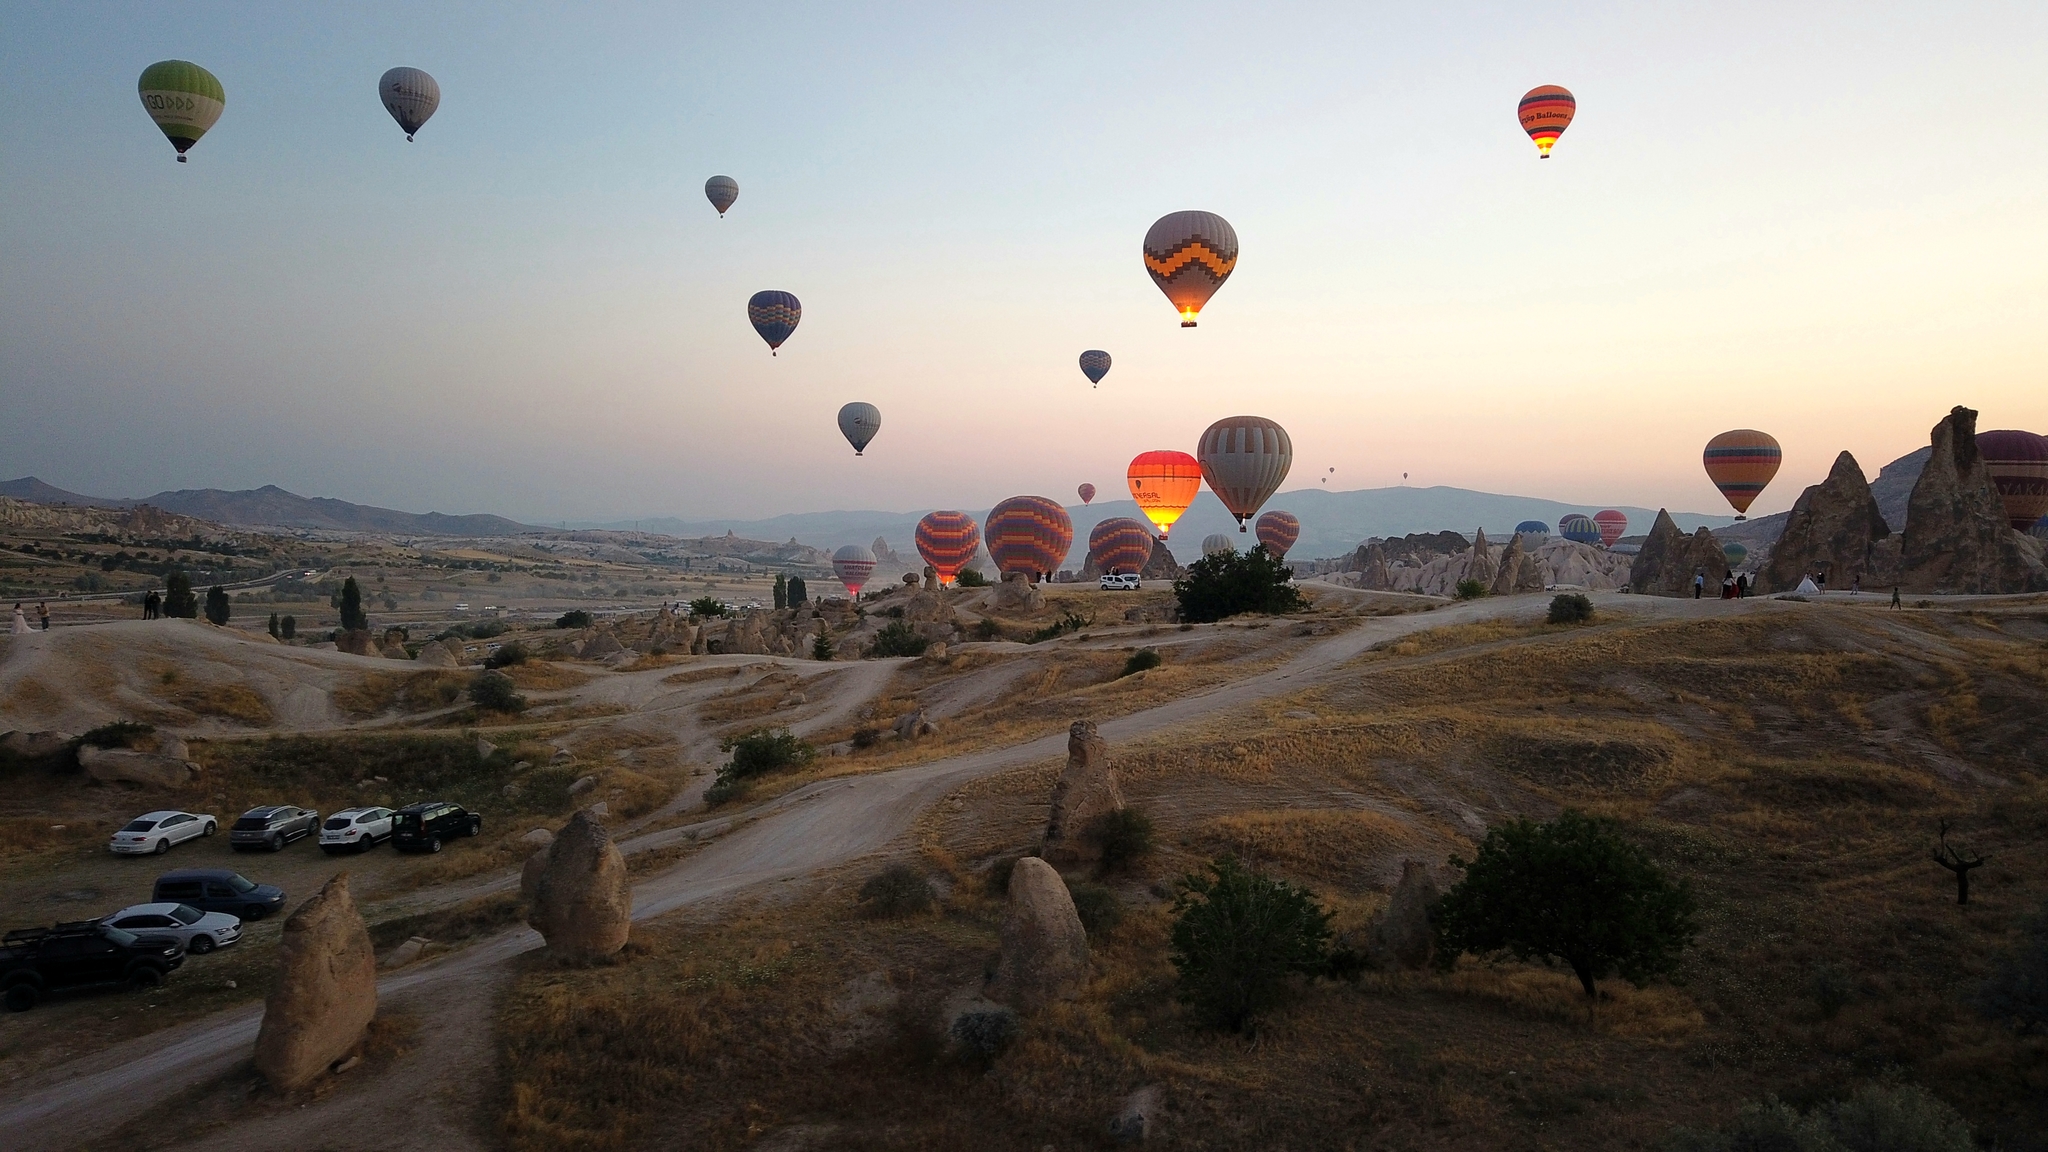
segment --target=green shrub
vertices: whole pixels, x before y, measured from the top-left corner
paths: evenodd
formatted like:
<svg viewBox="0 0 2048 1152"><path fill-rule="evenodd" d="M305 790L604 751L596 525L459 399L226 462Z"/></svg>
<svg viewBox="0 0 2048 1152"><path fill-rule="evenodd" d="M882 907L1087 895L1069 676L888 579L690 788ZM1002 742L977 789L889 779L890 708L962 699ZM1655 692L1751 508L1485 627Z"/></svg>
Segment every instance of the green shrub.
<svg viewBox="0 0 2048 1152"><path fill-rule="evenodd" d="M1096 937L1113 929L1122 920L1124 909L1122 902L1110 888L1098 884L1068 882L1068 888L1078 916L1088 936Z"/></svg>
<svg viewBox="0 0 2048 1152"><path fill-rule="evenodd" d="M527 704L526 698L516 691L516 686L509 676L497 671L485 671L478 674L471 682L468 689L469 698L478 708L489 711L515 714L523 711Z"/></svg>
<svg viewBox="0 0 2048 1152"><path fill-rule="evenodd" d="M865 750L879 743L881 732L873 727L862 727L855 730L851 738L851 746L856 750Z"/></svg>
<svg viewBox="0 0 2048 1152"><path fill-rule="evenodd" d="M521 807L536 813L558 814L567 810L571 805L572 797L568 791L580 774L578 770L564 765L551 765L531 770L520 779L518 797Z"/></svg>
<svg viewBox="0 0 2048 1152"><path fill-rule="evenodd" d="M1546 621L1551 624L1575 624L1591 622L1594 617L1594 606L1587 596L1576 593L1555 595L1549 606Z"/></svg>
<svg viewBox="0 0 2048 1152"><path fill-rule="evenodd" d="M593 619L590 613L584 610L571 610L566 612L555 621L555 627L565 629L581 629L590 627Z"/></svg>
<svg viewBox="0 0 2048 1152"><path fill-rule="evenodd" d="M929 641L918 633L912 625L899 619L892 622L879 631L866 652L868 657L914 657L922 654L929 645Z"/></svg>
<svg viewBox="0 0 2048 1152"><path fill-rule="evenodd" d="M1324 970L1330 934L1327 914L1308 892L1285 882L1268 879L1226 857L1212 863L1209 875L1184 876L1175 904L1170 958L1179 974L1177 996L1210 1025L1238 1032L1248 1031L1256 1017L1280 1003L1291 975L1314 975Z"/></svg>
<svg viewBox="0 0 2048 1152"><path fill-rule="evenodd" d="M984 642L997 640L1002 638L1002 633L1000 628L993 619L985 617L976 624L972 631L975 638Z"/></svg>
<svg viewBox="0 0 2048 1152"><path fill-rule="evenodd" d="M812 658L821 661L831 661L834 657L834 647L825 633L821 630L814 638L812 645Z"/></svg>
<svg viewBox="0 0 2048 1152"><path fill-rule="evenodd" d="M970 567L963 569L957 573L954 579L955 585L962 588L980 588L990 586L991 582L979 569Z"/></svg>
<svg viewBox="0 0 2048 1152"><path fill-rule="evenodd" d="M929 881L922 871L904 861L888 865L861 885L858 899L869 915L884 918L897 918L927 912L934 903Z"/></svg>
<svg viewBox="0 0 2048 1152"><path fill-rule="evenodd" d="M725 606L717 597L705 596L690 601L689 608L691 615L698 617L707 617L722 616L726 614Z"/></svg>
<svg viewBox="0 0 2048 1152"><path fill-rule="evenodd" d="M741 795L754 779L771 772L801 766L810 762L816 755L815 747L784 729L756 729L737 737L729 737L720 743L720 750L731 754L728 762L719 769L713 784L706 792L707 802L718 804Z"/></svg>
<svg viewBox="0 0 2048 1152"><path fill-rule="evenodd" d="M1281 614L1305 609L1308 605L1293 581L1291 569L1260 545L1247 552L1225 551L1199 559L1172 585L1181 619L1202 624L1245 613Z"/></svg>
<svg viewBox="0 0 2048 1152"><path fill-rule="evenodd" d="M495 651L489 654L484 662L486 668L498 668L514 666L522 664L529 658L529 654L523 645L516 640L502 645Z"/></svg>
<svg viewBox="0 0 2048 1152"><path fill-rule="evenodd" d="M1953 1108L1919 1086L1891 1084L1864 1086L1847 1099L1812 1109L1804 1115L1774 1097L1745 1106L1724 1128L1704 1130L1678 1127L1663 1141L1664 1152L1972 1152L1977 1147L1965 1122Z"/></svg>
<svg viewBox="0 0 2048 1152"><path fill-rule="evenodd" d="M1162 658L1156 649L1147 647L1137 650L1128 657L1117 678L1126 677L1162 666Z"/></svg>
<svg viewBox="0 0 2048 1152"><path fill-rule="evenodd" d="M1488 587L1483 583L1475 579L1466 579L1458 582L1455 589L1455 597L1460 600L1471 600L1488 595Z"/></svg>
<svg viewBox="0 0 2048 1152"><path fill-rule="evenodd" d="M283 640L289 641L295 639L297 631L296 618L292 615L284 615L280 622L280 635Z"/></svg>
<svg viewBox="0 0 2048 1152"><path fill-rule="evenodd" d="M192 619L197 617L199 605L188 574L181 570L174 570L167 575L162 611L165 618L177 618Z"/></svg>
<svg viewBox="0 0 2048 1152"><path fill-rule="evenodd" d="M1052 639L1069 632L1078 632L1092 624L1092 617L1083 617L1069 609L1054 623L1034 631L1027 638L1026 642L1033 644Z"/></svg>
<svg viewBox="0 0 2048 1152"><path fill-rule="evenodd" d="M1140 811L1127 807L1103 813L1090 822L1083 832L1084 839L1099 849L1102 871L1109 872L1125 868L1151 851L1154 843L1154 827L1152 821Z"/></svg>

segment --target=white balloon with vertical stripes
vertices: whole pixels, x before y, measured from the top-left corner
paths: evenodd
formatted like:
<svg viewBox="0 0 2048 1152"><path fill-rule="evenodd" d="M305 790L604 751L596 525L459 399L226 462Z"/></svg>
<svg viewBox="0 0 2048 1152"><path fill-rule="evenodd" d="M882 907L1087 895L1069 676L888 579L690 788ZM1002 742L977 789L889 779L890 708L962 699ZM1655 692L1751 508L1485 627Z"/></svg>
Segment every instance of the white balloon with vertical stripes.
<svg viewBox="0 0 2048 1152"><path fill-rule="evenodd" d="M1291 439L1285 429L1272 420L1255 416L1236 416L1217 421L1203 433L1195 453L1205 481L1239 522L1239 532L1247 532L1246 523L1284 482L1292 463Z"/></svg>

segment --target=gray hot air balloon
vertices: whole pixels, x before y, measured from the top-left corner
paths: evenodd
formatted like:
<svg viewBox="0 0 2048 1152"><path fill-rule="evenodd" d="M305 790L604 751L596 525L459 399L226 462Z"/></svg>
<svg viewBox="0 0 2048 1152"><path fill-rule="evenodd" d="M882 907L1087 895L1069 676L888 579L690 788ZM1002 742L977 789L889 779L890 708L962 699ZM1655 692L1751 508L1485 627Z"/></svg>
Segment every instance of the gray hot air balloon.
<svg viewBox="0 0 2048 1152"><path fill-rule="evenodd" d="M380 99L387 110L405 133L409 142L437 110L440 99L440 90L434 78L423 70L409 67L395 67L383 74L378 85Z"/></svg>
<svg viewBox="0 0 2048 1152"><path fill-rule="evenodd" d="M1200 544L1204 557L1234 551L1235 547L1231 539L1226 534L1216 533L1207 535Z"/></svg>
<svg viewBox="0 0 2048 1152"><path fill-rule="evenodd" d="M1236 416L1215 422L1202 436L1196 453L1205 481L1239 523L1241 532L1246 532L1246 520L1257 514L1261 505L1278 489L1290 469L1292 456L1291 439L1283 428L1271 420L1254 416Z"/></svg>
<svg viewBox="0 0 2048 1152"><path fill-rule="evenodd" d="M875 406L862 402L852 402L843 406L838 415L839 428L855 449L857 456L862 455L865 447L879 431L881 424L880 412Z"/></svg>
<svg viewBox="0 0 2048 1152"><path fill-rule="evenodd" d="M718 212L721 218L736 200L739 193L739 187L736 180L726 175L715 175L706 181L704 191L707 198Z"/></svg>

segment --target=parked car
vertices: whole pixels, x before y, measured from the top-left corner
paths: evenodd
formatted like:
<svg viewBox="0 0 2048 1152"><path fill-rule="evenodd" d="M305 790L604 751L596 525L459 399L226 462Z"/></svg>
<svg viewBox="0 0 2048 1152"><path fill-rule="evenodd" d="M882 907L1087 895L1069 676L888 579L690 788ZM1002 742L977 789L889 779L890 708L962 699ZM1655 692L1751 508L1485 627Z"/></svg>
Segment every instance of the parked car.
<svg viewBox="0 0 2048 1152"><path fill-rule="evenodd" d="M129 907L102 919L101 923L142 936L171 938L177 940L191 955L202 955L237 942L241 935L241 920L236 916L220 912L205 912L183 903L148 903Z"/></svg>
<svg viewBox="0 0 2048 1152"><path fill-rule="evenodd" d="M228 869L182 869L166 873L157 879L151 901L158 903L181 903L206 912L222 912L248 920L260 919L282 909L286 899L285 891L275 886L255 883Z"/></svg>
<svg viewBox="0 0 2048 1152"><path fill-rule="evenodd" d="M474 837L481 832L481 814L470 812L455 804L439 801L428 801L407 806L398 810L393 817L393 844L397 849L430 852L440 852L444 841L460 836Z"/></svg>
<svg viewBox="0 0 2048 1152"><path fill-rule="evenodd" d="M330 816L321 827L319 841L323 850L330 854L337 854L343 851L364 851L392 837L394 812L382 807L345 809Z"/></svg>
<svg viewBox="0 0 2048 1152"><path fill-rule="evenodd" d="M1099 588L1103 590L1138 590L1141 586L1139 574L1134 573L1110 573L1100 577Z"/></svg>
<svg viewBox="0 0 2048 1152"><path fill-rule="evenodd" d="M213 835L217 829L217 820L212 816L173 810L163 810L147 813L134 819L115 832L110 839L109 848L112 852L124 854L158 854L168 851L171 846L196 837Z"/></svg>
<svg viewBox="0 0 2048 1152"><path fill-rule="evenodd" d="M262 847L274 852L282 850L291 841L317 833L320 823L320 813L288 805L252 807L230 829L230 846L237 850Z"/></svg>
<svg viewBox="0 0 2048 1152"><path fill-rule="evenodd" d="M145 937L92 920L8 932L0 941L0 999L10 1011L26 1011L51 993L99 987L127 986L138 989L154 987L184 961L185 949L177 940L154 935Z"/></svg>

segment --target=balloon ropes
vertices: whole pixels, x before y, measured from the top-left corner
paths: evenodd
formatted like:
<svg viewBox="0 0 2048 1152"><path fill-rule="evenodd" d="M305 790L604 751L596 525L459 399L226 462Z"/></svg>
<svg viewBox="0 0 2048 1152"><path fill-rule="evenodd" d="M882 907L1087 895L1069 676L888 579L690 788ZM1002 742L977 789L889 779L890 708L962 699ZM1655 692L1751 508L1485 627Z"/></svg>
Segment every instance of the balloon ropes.
<svg viewBox="0 0 2048 1152"><path fill-rule="evenodd" d="M875 406L862 402L852 402L843 406L838 413L838 425L843 435L855 449L857 456L863 455L865 446L878 434L881 424L880 412Z"/></svg>
<svg viewBox="0 0 2048 1152"><path fill-rule="evenodd" d="M1160 450L1142 453L1133 459L1127 471L1127 482L1133 498L1141 511L1158 529L1161 541L1167 539L1172 526L1186 511L1199 491L1202 475L1201 466L1195 457L1180 451Z"/></svg>
<svg viewBox="0 0 2048 1152"><path fill-rule="evenodd" d="M1219 215L1202 211L1180 211L1163 216L1149 229L1143 244L1143 261L1153 280L1181 315L1181 327L1195 327L1199 312L1233 271L1239 254L1239 241L1231 225Z"/></svg>
<svg viewBox="0 0 2048 1152"><path fill-rule="evenodd" d="M1246 532L1246 523L1287 477L1292 458L1291 439L1283 428L1269 419L1253 416L1237 416L1218 421L1203 433L1196 452L1204 479L1239 523L1239 532Z"/></svg>
<svg viewBox="0 0 2048 1152"><path fill-rule="evenodd" d="M874 571L877 561L870 549L864 545L853 544L842 547L835 552L832 561L834 573L850 593L853 599L858 600L862 588Z"/></svg>
<svg viewBox="0 0 2048 1152"><path fill-rule="evenodd" d="M942 584L951 584L957 575L974 559L981 542L980 529L972 518L958 511L942 510L929 513L918 522L914 533L915 546L927 564L931 565Z"/></svg>
<svg viewBox="0 0 2048 1152"><path fill-rule="evenodd" d="M1000 575L1019 571L1035 582L1055 572L1064 560L1073 540L1072 522L1065 510L1057 502L1039 496L1016 496L999 503L984 520L985 543Z"/></svg>
<svg viewBox="0 0 2048 1152"><path fill-rule="evenodd" d="M1517 111L1521 125L1539 149L1539 159L1548 159L1553 146L1575 115L1576 102L1572 94L1562 86L1544 85L1531 90L1522 97Z"/></svg>
<svg viewBox="0 0 2048 1152"><path fill-rule="evenodd" d="M146 111L175 149L177 162L187 162L186 153L218 120L224 108L225 96L220 82L206 69L189 61L169 60L149 65L138 79L138 93Z"/></svg>
<svg viewBox="0 0 2048 1152"><path fill-rule="evenodd" d="M437 110L440 99L440 90L434 78L423 70L409 67L394 67L383 74L378 84L379 97L383 105L405 133L408 142L413 141L415 135Z"/></svg>
<svg viewBox="0 0 2048 1152"><path fill-rule="evenodd" d="M715 175L706 181L704 192L707 199L716 210L721 218L737 199L739 192L737 181L727 175Z"/></svg>
<svg viewBox="0 0 2048 1152"><path fill-rule="evenodd" d="M1080 354L1079 363L1082 372L1091 381L1091 385L1097 385L1105 377L1111 366L1111 357L1107 352L1098 350L1088 350Z"/></svg>
<svg viewBox="0 0 2048 1152"><path fill-rule="evenodd" d="M1282 559L1298 539L1301 527L1299 519L1289 512L1276 510L1264 513L1257 519L1254 529L1258 539L1270 555Z"/></svg>
<svg viewBox="0 0 2048 1152"><path fill-rule="evenodd" d="M1096 487L1091 483L1083 483L1077 487L1077 494L1084 505L1091 503L1097 491Z"/></svg>
<svg viewBox="0 0 2048 1152"><path fill-rule="evenodd" d="M1574 513L1566 515L1558 521L1558 534L1566 539L1577 543L1588 544L1598 543L1602 537L1599 526L1589 516Z"/></svg>
<svg viewBox="0 0 2048 1152"><path fill-rule="evenodd" d="M1601 544L1610 548L1626 533L1629 521L1624 513L1615 509L1607 509L1594 514L1591 518L1599 530Z"/></svg>
<svg viewBox="0 0 2048 1152"><path fill-rule="evenodd" d="M1703 464L1710 478L1737 513L1736 520L1744 520L1748 508L1779 470L1782 454L1778 442L1769 434L1749 429L1739 429L1722 433L1710 440L1703 453Z"/></svg>
<svg viewBox="0 0 2048 1152"><path fill-rule="evenodd" d="M2011 527L2020 532L2028 532L2041 517L2048 514L2048 438L2021 430L1994 430L1976 434L1976 445L1990 475L2004 502Z"/></svg>
<svg viewBox="0 0 2048 1152"><path fill-rule="evenodd" d="M1153 534L1145 523L1128 517L1116 517L1100 521L1090 532L1088 543L1088 564L1101 573L1140 573L1151 558L1154 546Z"/></svg>
<svg viewBox="0 0 2048 1152"><path fill-rule="evenodd" d="M751 297L747 305L748 319L765 342L770 346L772 355L792 334L800 321L802 311L800 302L793 294L773 290L757 292Z"/></svg>

